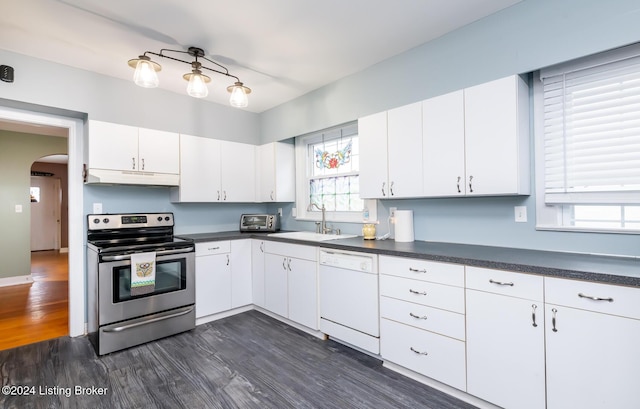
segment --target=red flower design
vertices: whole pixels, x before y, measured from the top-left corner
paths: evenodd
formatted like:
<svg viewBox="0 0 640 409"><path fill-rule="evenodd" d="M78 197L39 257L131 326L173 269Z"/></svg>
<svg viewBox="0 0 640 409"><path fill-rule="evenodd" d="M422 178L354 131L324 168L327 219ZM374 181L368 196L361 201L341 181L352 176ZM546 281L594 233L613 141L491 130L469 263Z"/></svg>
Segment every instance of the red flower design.
<svg viewBox="0 0 640 409"><path fill-rule="evenodd" d="M329 167L330 169L337 168L338 166L338 159L334 157L329 160Z"/></svg>

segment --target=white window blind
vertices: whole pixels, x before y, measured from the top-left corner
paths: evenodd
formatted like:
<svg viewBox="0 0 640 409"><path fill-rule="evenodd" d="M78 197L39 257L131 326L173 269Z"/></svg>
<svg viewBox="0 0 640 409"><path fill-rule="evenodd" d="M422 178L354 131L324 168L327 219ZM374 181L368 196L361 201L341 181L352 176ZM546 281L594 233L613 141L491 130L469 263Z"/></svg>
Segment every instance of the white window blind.
<svg viewBox="0 0 640 409"><path fill-rule="evenodd" d="M640 47L632 46L604 54L592 59L585 59L540 71L543 83L544 107L545 202L550 203L598 204L617 203L640 203Z"/></svg>

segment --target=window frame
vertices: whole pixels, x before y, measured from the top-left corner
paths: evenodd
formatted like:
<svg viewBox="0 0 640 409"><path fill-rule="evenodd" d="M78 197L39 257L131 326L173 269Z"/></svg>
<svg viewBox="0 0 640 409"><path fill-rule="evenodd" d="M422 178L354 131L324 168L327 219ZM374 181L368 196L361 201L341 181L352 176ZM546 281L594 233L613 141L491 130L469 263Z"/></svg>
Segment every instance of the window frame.
<svg viewBox="0 0 640 409"><path fill-rule="evenodd" d="M629 234L633 235L640 234L640 229L608 228L603 228L572 226L566 224L572 216L572 206L586 204L588 203L558 203L550 204L545 201L545 153L544 114L544 91L540 71L534 71L533 76L533 91L532 95L533 103L534 162L536 211L536 230L549 231L564 231L571 232ZM630 203L593 203L595 204L624 206ZM601 58L599 55L594 58ZM617 195L613 192L612 196Z"/></svg>
<svg viewBox="0 0 640 409"><path fill-rule="evenodd" d="M310 196L308 171L315 161L313 157L309 158L309 145L316 143L320 140L324 134L332 133L340 129L348 127L357 126L357 121L353 121L347 123L296 137L295 142L296 168L296 207L295 216L296 220L305 221L320 221L322 216L320 211L316 210L308 211L309 201ZM371 223L377 221L377 204L376 200L370 199L363 199L364 205L369 210L369 221L363 220L363 214L362 210L349 212L343 211L325 211L326 222L349 223ZM356 172L349 172L352 175Z"/></svg>

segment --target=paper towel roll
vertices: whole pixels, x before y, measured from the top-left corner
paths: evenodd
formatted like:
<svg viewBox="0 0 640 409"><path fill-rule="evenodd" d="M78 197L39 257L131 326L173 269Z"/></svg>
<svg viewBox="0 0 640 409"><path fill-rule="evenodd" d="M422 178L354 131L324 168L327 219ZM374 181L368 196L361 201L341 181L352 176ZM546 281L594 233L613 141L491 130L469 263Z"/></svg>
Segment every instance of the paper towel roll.
<svg viewBox="0 0 640 409"><path fill-rule="evenodd" d="M413 210L396 210L395 215L395 242L414 242Z"/></svg>

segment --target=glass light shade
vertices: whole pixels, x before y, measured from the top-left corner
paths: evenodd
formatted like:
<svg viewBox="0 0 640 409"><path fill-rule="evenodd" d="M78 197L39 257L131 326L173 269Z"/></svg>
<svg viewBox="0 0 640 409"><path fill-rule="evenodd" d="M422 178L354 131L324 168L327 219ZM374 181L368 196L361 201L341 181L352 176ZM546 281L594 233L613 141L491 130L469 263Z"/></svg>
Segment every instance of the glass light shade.
<svg viewBox="0 0 640 409"><path fill-rule="evenodd" d="M190 96L198 98L203 98L207 97L208 93L208 89L206 83L210 81L209 77L199 73L196 72L189 74L184 75L188 77L188 81L187 92Z"/></svg>
<svg viewBox="0 0 640 409"><path fill-rule="evenodd" d="M230 101L230 105L234 107L243 108L248 106L248 99L247 94L251 92L251 90L243 85L241 82L236 82L235 84L227 88L228 91L231 92Z"/></svg>
<svg viewBox="0 0 640 409"><path fill-rule="evenodd" d="M148 60L140 59L137 63L134 74L134 81L136 85L147 88L156 88L159 84L159 80L152 62Z"/></svg>

